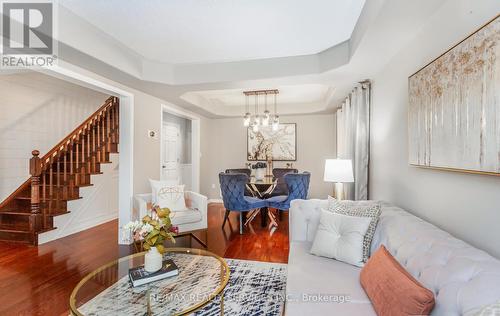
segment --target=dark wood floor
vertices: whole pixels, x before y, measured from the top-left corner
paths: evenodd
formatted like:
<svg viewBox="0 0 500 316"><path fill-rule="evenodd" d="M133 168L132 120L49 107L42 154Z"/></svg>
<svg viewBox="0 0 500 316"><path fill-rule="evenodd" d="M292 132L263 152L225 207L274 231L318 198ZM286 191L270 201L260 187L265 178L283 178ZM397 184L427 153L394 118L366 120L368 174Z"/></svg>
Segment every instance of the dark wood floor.
<svg viewBox="0 0 500 316"><path fill-rule="evenodd" d="M133 248L126 246L117 245L118 228L116 220L85 231L36 247L19 244L0 242L0 315L36 315L51 316L68 315L68 302L70 294L74 287L84 276L103 264L131 253ZM223 231L221 227L224 211L221 204L209 204L208 228L206 236L204 232L197 234L203 240L207 237L209 250L223 257L230 258L286 263L288 256L288 218L286 213L277 230L271 235L269 229L261 227L258 215L250 227L246 228L243 235L239 235L237 215L233 213ZM195 240L185 237L177 241L176 246L201 248Z"/></svg>

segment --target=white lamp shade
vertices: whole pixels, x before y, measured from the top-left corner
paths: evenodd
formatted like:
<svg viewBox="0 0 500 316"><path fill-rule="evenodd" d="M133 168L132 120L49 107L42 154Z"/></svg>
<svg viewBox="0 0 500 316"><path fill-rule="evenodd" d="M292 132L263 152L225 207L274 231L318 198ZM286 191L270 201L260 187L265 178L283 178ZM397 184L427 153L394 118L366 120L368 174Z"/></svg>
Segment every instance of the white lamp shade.
<svg viewBox="0 0 500 316"><path fill-rule="evenodd" d="M352 161L349 159L326 159L325 163L324 178L324 182L330 182L347 183L354 182L353 174Z"/></svg>

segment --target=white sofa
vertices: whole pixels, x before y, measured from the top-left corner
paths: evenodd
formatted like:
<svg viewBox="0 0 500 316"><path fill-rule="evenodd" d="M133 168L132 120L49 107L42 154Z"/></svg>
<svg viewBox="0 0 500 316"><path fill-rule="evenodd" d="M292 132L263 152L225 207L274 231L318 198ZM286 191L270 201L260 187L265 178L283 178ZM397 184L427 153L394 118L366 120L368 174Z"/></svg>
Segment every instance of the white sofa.
<svg viewBox="0 0 500 316"><path fill-rule="evenodd" d="M410 273L426 287L434 292L436 303L432 315L473 315L482 307L500 300L500 262L485 252L471 246L427 222L397 207L382 202L382 211L371 248L372 253L383 244ZM290 247L287 282L287 299L285 314L290 316L299 315L377 315L359 282L360 268L331 259L311 255L309 251L319 222L321 208L328 208L328 200L294 200L289 210L290 230ZM349 302L339 303L336 295L349 296ZM328 302L312 302L320 296Z"/></svg>
<svg viewBox="0 0 500 316"><path fill-rule="evenodd" d="M198 230L207 229L207 209L208 201L207 197L195 192L187 191L185 193L185 197L188 202L189 207L182 211L172 212L171 216L172 224L179 227L179 233L191 232ZM148 210L148 203L151 203L152 193L146 194L136 194L134 200L134 208L139 211L139 219L149 213Z"/></svg>

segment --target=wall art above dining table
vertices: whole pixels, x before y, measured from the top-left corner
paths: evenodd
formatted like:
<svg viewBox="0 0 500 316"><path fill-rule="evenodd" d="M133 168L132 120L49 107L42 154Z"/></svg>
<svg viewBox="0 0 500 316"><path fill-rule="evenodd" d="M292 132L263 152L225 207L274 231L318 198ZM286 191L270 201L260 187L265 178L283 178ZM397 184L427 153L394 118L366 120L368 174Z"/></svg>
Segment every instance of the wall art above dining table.
<svg viewBox="0 0 500 316"><path fill-rule="evenodd" d="M247 128L247 160L251 161L255 161L259 160L264 161L270 159L274 161L296 161L296 123L280 123L277 130L269 126L262 127L256 131L251 128Z"/></svg>

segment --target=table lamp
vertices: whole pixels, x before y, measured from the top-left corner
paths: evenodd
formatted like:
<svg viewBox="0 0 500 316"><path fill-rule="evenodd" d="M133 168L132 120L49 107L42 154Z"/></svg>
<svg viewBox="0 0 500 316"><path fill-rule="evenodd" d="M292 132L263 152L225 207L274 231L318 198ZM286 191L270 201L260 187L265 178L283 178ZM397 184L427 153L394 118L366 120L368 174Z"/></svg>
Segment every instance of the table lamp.
<svg viewBox="0 0 500 316"><path fill-rule="evenodd" d="M334 197L339 200L344 199L343 183L350 183L354 182L352 163L351 159L326 159L325 163L324 178L324 182L334 182L335 184Z"/></svg>

